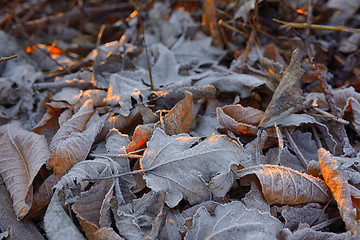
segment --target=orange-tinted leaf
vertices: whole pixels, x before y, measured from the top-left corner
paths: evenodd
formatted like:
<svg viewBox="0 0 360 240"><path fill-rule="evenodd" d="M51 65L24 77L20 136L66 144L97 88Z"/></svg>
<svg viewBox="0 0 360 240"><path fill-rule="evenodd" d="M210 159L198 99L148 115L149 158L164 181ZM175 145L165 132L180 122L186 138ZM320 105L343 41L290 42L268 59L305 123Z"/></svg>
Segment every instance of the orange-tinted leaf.
<svg viewBox="0 0 360 240"><path fill-rule="evenodd" d="M87 192L83 194L80 198L72 207L73 211L75 212L80 223L88 239L97 239L94 235L97 231L103 227L107 228L111 226L110 203L110 199L112 198L113 194L114 183L112 179L106 179L108 180L103 180L97 183ZM107 171L107 175L111 174L109 169Z"/></svg>
<svg viewBox="0 0 360 240"><path fill-rule="evenodd" d="M174 135L182 133L187 133L189 132L194 121L193 106L193 102L191 93L187 92L185 94L185 98L177 103L164 117L163 120L163 124L166 134L170 135Z"/></svg>
<svg viewBox="0 0 360 240"><path fill-rule="evenodd" d="M51 142L49 147L52 154L55 152L57 147L59 143L65 139L70 136L71 133L78 132L82 132L85 128L85 126L87 122L93 114L94 112L93 107L92 100L87 100L77 113L74 114L58 131L53 138Z"/></svg>
<svg viewBox="0 0 360 240"><path fill-rule="evenodd" d="M97 89L92 89L84 91L78 102L76 103L77 107L78 105L82 106L85 102L86 100L91 99L93 102L94 107L100 107L105 105L105 99L107 95L107 92L103 90Z"/></svg>
<svg viewBox="0 0 360 240"><path fill-rule="evenodd" d="M0 173L13 200L13 204L14 210L18 219L24 218L31 208L33 195L32 182L43 164L45 164L50 155L46 141L44 136L41 136L35 133L29 132L23 129L19 126L15 124L8 124L0 127L0 144L1 148L0 155Z"/></svg>
<svg viewBox="0 0 360 240"><path fill-rule="evenodd" d="M63 175L77 163L84 160L89 152L92 145L103 124L102 120L97 113L93 115L92 101L88 100L80 110L63 125L55 135L50 145L50 150L53 155L49 160L47 164L52 168L57 175Z"/></svg>
<svg viewBox="0 0 360 240"><path fill-rule="evenodd" d="M356 219L357 214L352 202L350 188L348 183L338 170L336 159L333 157L331 153L322 148L321 147L318 151L319 160L321 169L321 172L326 184L330 189L334 198L336 201L342 218L346 226L347 230L351 231L354 234L357 228Z"/></svg>
<svg viewBox="0 0 360 240"><path fill-rule="evenodd" d="M263 111L255 109L251 107L244 107L240 105L230 105L222 108L218 107L217 110L217 115L219 124L227 128L236 133L256 135L258 130L257 126L260 122L264 115Z"/></svg>
<svg viewBox="0 0 360 240"><path fill-rule="evenodd" d="M153 125L138 125L135 130L133 135L132 140L126 149L127 153L133 152L138 150L141 149L146 148L146 144L151 134L154 127Z"/></svg>
<svg viewBox="0 0 360 240"><path fill-rule="evenodd" d="M238 177L243 177L250 174L255 174L260 182L265 200L270 204L277 204L294 205L312 203L327 203L331 198L331 194L328 188L323 181L310 175L299 172L290 168L274 165L260 165L242 169L236 172Z"/></svg>
<svg viewBox="0 0 360 240"><path fill-rule="evenodd" d="M30 211L29 214L30 217L34 217L40 214L45 210L53 195L53 186L59 181L61 177L57 175L53 174L46 178L45 180L41 185L35 192L34 194L32 206Z"/></svg>

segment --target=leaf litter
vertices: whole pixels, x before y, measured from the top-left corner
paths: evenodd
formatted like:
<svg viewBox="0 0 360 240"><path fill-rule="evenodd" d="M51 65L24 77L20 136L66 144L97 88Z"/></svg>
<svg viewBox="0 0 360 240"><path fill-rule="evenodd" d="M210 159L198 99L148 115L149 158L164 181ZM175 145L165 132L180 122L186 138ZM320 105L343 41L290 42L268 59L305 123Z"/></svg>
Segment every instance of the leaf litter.
<svg viewBox="0 0 360 240"><path fill-rule="evenodd" d="M46 234L47 239L326 239L357 239L359 235L360 202L359 147L360 118L358 32L357 0L342 5L337 0L318 3L308 1L248 1L233 2L208 0L201 4L190 1L156 2L148 5L132 1L116 4L94 0L94 8L83 2L82 11L72 13L72 4L47 3L47 18L33 5L6 3L0 13L3 17L0 23L0 44L6 46L0 50L0 88L0 174L13 202L1 203L12 209L18 220L27 221ZM279 23L289 28L311 28L283 31ZM333 26L340 21L353 28ZM0 223L2 233L9 229ZM48 22L47 28L43 28L42 22ZM55 13L63 13L63 20ZM282 22L290 18L295 22ZM34 25L38 31L30 31Z"/></svg>

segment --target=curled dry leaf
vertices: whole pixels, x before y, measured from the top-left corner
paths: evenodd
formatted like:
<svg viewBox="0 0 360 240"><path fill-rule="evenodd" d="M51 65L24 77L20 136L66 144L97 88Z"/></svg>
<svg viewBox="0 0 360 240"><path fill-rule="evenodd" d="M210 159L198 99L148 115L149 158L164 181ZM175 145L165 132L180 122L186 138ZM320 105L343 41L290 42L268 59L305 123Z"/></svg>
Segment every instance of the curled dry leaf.
<svg viewBox="0 0 360 240"><path fill-rule="evenodd" d="M277 116L285 112L289 115L298 111L302 108L304 103L305 99L301 94L301 90L298 82L303 74L303 70L301 69L300 64L301 57L298 49L293 51L290 64L284 73L281 81L274 93L272 99L267 108L261 121L260 126L264 126L272 118Z"/></svg>
<svg viewBox="0 0 360 240"><path fill-rule="evenodd" d="M55 184L59 181L61 177L57 175L53 174L46 178L45 180L35 192L34 194L32 207L29 213L29 217L31 217L31 218L43 213L51 199L53 194L53 188Z"/></svg>
<svg viewBox="0 0 360 240"><path fill-rule="evenodd" d="M152 191L142 197L138 199L134 199L132 203L124 204L117 204L116 201L112 201L111 205L116 223L118 229L121 236L123 236L127 239L135 239L133 240L142 239L157 239L157 235L159 234L160 228L163 224L165 216L164 207L165 191L156 192Z"/></svg>
<svg viewBox="0 0 360 240"><path fill-rule="evenodd" d="M126 152L129 153L134 152L141 149L146 148L146 144L154 128L154 126L152 125L138 125L135 130L133 135L132 140L129 144L126 149Z"/></svg>
<svg viewBox="0 0 360 240"><path fill-rule="evenodd" d="M194 121L193 106L193 102L191 93L187 92L185 92L185 98L177 103L164 117L163 120L163 127L167 135L174 135L182 133L187 133L189 132Z"/></svg>
<svg viewBox="0 0 360 240"><path fill-rule="evenodd" d="M212 135L201 142L201 138L190 137L188 134L181 134L173 136L168 136L160 129L155 129L153 134L147 145L148 147L144 154L144 157L140 160L142 169L145 171L145 178L148 187L155 191L166 190L166 202L169 207L175 207L183 197L188 200L191 205L211 198L213 194L208 186L208 182L217 175L228 174L232 174L229 167L233 164L242 164L247 165L253 160L240 146L223 135ZM228 188L225 183L222 188ZM218 188L215 192L220 192Z"/></svg>
<svg viewBox="0 0 360 240"><path fill-rule="evenodd" d="M342 218L345 223L347 230L351 231L353 235L356 232L357 226L356 218L357 214L356 210L353 206L351 195L351 191L348 183L346 180L338 170L336 159L332 155L331 153L322 148L321 147L318 151L319 160L322 174L326 184L329 188L331 190L332 194L336 201Z"/></svg>
<svg viewBox="0 0 360 240"><path fill-rule="evenodd" d="M72 210L75 212L78 219L88 239L92 240L99 239L94 235L102 228L109 228L111 224L110 201L113 195L114 187L114 179L106 179L108 180L103 180L95 184L88 192L84 193L76 203L72 206ZM107 167L102 174L103 177L108 176L112 173Z"/></svg>
<svg viewBox="0 0 360 240"><path fill-rule="evenodd" d="M19 220L26 216L30 209L32 204L33 192L32 184L35 177L40 169L47 161L50 155L46 141L44 136L41 136L35 133L29 132L23 129L19 126L15 124L7 124L0 127L0 143L1 147L0 156L0 173L4 181L13 201L14 212Z"/></svg>
<svg viewBox="0 0 360 240"><path fill-rule="evenodd" d="M277 239L276 236L279 231L283 228L283 224L277 219L273 217L268 213L262 212L256 209L247 209L244 204L238 201L234 201L230 203L217 206L213 215L208 212L205 207L200 207L193 219L193 226L188 231L184 239L240 239Z"/></svg>
<svg viewBox="0 0 360 240"><path fill-rule="evenodd" d="M257 135L258 128L257 127L264 115L263 111L255 109L251 107L244 107L239 104L237 105L229 105L222 108L217 107L217 115L219 123L223 126L227 128L236 133L255 135Z"/></svg>
<svg viewBox="0 0 360 240"><path fill-rule="evenodd" d="M241 178L250 174L255 174L260 182L265 200L270 204L293 205L312 203L328 203L331 198L331 194L328 188L323 181L310 175L299 172L290 168L274 165L259 165L257 166L245 168L236 172L237 176Z"/></svg>
<svg viewBox="0 0 360 240"><path fill-rule="evenodd" d="M103 122L97 113L93 115L92 105L91 100L88 100L80 110L63 125L55 135L50 145L50 149L52 156L47 163L54 171L58 175L63 175L74 165L78 162L85 160L95 139L95 138L102 128Z"/></svg>
<svg viewBox="0 0 360 240"><path fill-rule="evenodd" d="M55 135L51 142L49 147L52 154L54 154L59 143L71 135L71 133L76 132L82 132L85 128L85 126L87 122L93 114L94 112L93 107L92 100L87 100L77 113L76 113L63 125L62 126Z"/></svg>

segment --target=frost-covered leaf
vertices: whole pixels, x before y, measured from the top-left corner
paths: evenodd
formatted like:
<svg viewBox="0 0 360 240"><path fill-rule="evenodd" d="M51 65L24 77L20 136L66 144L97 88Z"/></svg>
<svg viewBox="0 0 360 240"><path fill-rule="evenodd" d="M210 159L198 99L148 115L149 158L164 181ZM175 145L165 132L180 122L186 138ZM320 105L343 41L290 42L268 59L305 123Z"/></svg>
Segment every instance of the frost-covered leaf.
<svg viewBox="0 0 360 240"><path fill-rule="evenodd" d="M245 134L256 135L258 131L257 125L259 124L264 115L263 111L255 109L251 107L244 107L240 105L228 105L222 108L218 107L217 112L218 120L221 125L227 128L236 133Z"/></svg>
<svg viewBox="0 0 360 240"><path fill-rule="evenodd" d="M240 146L226 137L221 135L213 135L202 141L198 138L190 137L186 134L168 136L160 129L156 129L151 139L148 143L148 147L141 161L142 168L145 172L145 178L148 187L155 191L166 190L166 202L169 207L175 207L183 197L192 204L211 199L212 193L208 186L208 182L215 176L228 173L232 164L242 164L246 165L251 164L252 160L243 150ZM229 187L224 185L224 188Z"/></svg>
<svg viewBox="0 0 360 240"><path fill-rule="evenodd" d="M114 187L114 179L107 179L96 183L90 190L85 193L81 195L80 199L72 206L73 211L75 212L80 223L88 239L98 239L93 235L102 228L109 228L111 224L110 201L113 195ZM101 176L104 177L111 175L110 169L107 168L102 174Z"/></svg>
<svg viewBox="0 0 360 240"><path fill-rule="evenodd" d="M115 106L120 105L120 110L119 112L122 116L127 117L130 115L130 110L133 108L132 103L132 99L140 103L140 91L146 88L139 80L131 79L117 73L115 73L110 75L109 80L109 85L106 99L105 102L111 106Z"/></svg>
<svg viewBox="0 0 360 240"><path fill-rule="evenodd" d="M152 47L154 48L151 50L155 53L153 54L158 56L156 62L154 66L152 66L153 80L154 86L157 87L166 86L170 84L174 83L179 80L180 76L178 75L179 67L177 61L173 52L168 49L168 48L161 44L159 44Z"/></svg>
<svg viewBox="0 0 360 240"><path fill-rule="evenodd" d="M53 100L58 101L64 101L70 104L74 104L79 101L79 100L82 95L82 90L76 88L72 88L66 87L68 88L63 88L62 90L58 92L53 96Z"/></svg>
<svg viewBox="0 0 360 240"><path fill-rule="evenodd" d="M0 127L0 144L1 148L0 155L0 173L4 181L13 201L14 212L19 220L25 217L31 208L33 195L33 189L32 184L35 177L38 173L41 167L45 164L49 157L50 153L44 136L39 135L25 130L16 124L7 124Z"/></svg>
<svg viewBox="0 0 360 240"><path fill-rule="evenodd" d="M307 174L301 173L293 169L274 165L257 165L259 166L250 167L239 170L236 174L240 178L250 174L255 174L260 181L264 197L269 204L277 204L294 205L310 203L327 203L331 199L331 195L330 191L323 181L320 179Z"/></svg>
<svg viewBox="0 0 360 240"><path fill-rule="evenodd" d="M62 141L69 137L73 132L82 132L85 128L86 124L93 114L94 113L92 101L88 99L84 104L79 110L78 112L77 112L63 125L61 127L57 132L53 138L49 146L51 154L52 153L53 154L56 150L57 145Z"/></svg>
<svg viewBox="0 0 360 240"><path fill-rule="evenodd" d="M96 137L102 128L103 122L99 116L97 112L86 122L84 130L80 132L73 132L61 139L56 134L53 139L50 145L53 155L49 160L47 164L54 170L57 175L63 175L67 172L77 163L84 160L88 154L93 143ZM69 126L68 122L69 122L76 117L72 117L64 126L71 128L74 126ZM59 132L62 131L63 128L60 128Z"/></svg>
<svg viewBox="0 0 360 240"><path fill-rule="evenodd" d="M200 80L195 83L195 86L208 85L213 85L222 92L235 92L239 94L241 98L246 98L251 96L251 90L265 83L266 82L254 76L246 74L234 74L225 76L221 75L211 74L211 75Z"/></svg>
<svg viewBox="0 0 360 240"><path fill-rule="evenodd" d="M192 96L191 93L187 92L185 94L185 98L177 103L164 117L163 120L163 127L166 134L170 135L174 135L182 133L188 133L190 130L194 121L193 104Z"/></svg>
<svg viewBox="0 0 360 240"><path fill-rule="evenodd" d="M278 209L285 221L285 227L286 227L293 231L299 228L299 224L308 224L308 225L313 227L314 223L319 224L329 219L326 213L324 213L322 208L320 204L317 204L311 203L304 206L284 206Z"/></svg>
<svg viewBox="0 0 360 240"><path fill-rule="evenodd" d="M301 58L298 48L292 54L291 61L288 67L284 73L281 81L274 93L271 101L265 111L264 116L260 124L261 128L262 126L269 125L268 122L281 114L288 113L285 115L289 115L300 110L305 99L301 94L301 90L299 86L299 81L304 72L301 68L300 62ZM284 119L287 116L283 116Z"/></svg>
<svg viewBox="0 0 360 240"><path fill-rule="evenodd" d="M164 220L164 209L165 191L156 192L152 191L146 194L142 197L138 199L133 200L133 202L125 205L117 205L116 201L112 201L112 207L115 219L116 225L119 231L120 235L130 240L155 239L159 233L161 226Z"/></svg>
<svg viewBox="0 0 360 240"><path fill-rule="evenodd" d="M159 237L161 239L181 240L182 239L181 234L184 230L182 230L186 228L184 227L185 223L185 219L182 216L177 210L172 210L174 211L167 211L166 217L164 225L161 230Z"/></svg>
<svg viewBox="0 0 360 240"><path fill-rule="evenodd" d="M175 55L178 62L185 65L189 65L192 66L193 64L195 69L200 66L206 64L211 64L217 61L221 56L225 54L224 50L218 47L214 47L211 45L212 39L211 37L209 37L199 40L185 40L180 44L176 44L172 49ZM207 85L205 84L198 84L201 85Z"/></svg>
<svg viewBox="0 0 360 240"><path fill-rule="evenodd" d="M60 127L59 119L63 112L70 107L69 105L63 102L53 102L46 104L47 110L47 111L43 116L39 123L31 130L34 132L45 136L48 143L50 143L53 137L56 133Z"/></svg>
<svg viewBox="0 0 360 240"><path fill-rule="evenodd" d="M353 206L350 188L348 183L338 170L337 164L331 153L322 148L318 150L321 172L326 184L330 189L332 194L336 201L342 218L345 223L347 230L351 231L354 235L355 231L356 233L357 225L356 219L357 215L356 210Z"/></svg>
<svg viewBox="0 0 360 240"><path fill-rule="evenodd" d="M185 237L185 239L231 239L276 239L277 234L283 227L282 223L268 213L261 212L256 209L247 209L240 201L235 201L230 203L217 206L215 210L214 215L210 215L208 211L203 207L199 208L193 220L193 226L188 231Z"/></svg>
<svg viewBox="0 0 360 240"><path fill-rule="evenodd" d="M58 195L58 191L55 191L46 212L44 219L44 228L47 237L51 240L67 240L71 239L76 240L85 240L85 239L78 229L74 224L67 214L63 208L62 204L60 202Z"/></svg>
<svg viewBox="0 0 360 240"><path fill-rule="evenodd" d="M141 149L146 148L146 144L151 135L152 131L153 131L154 127L153 125L138 125L135 129L132 139L132 140L127 147L126 150L127 153L134 152Z"/></svg>
<svg viewBox="0 0 360 240"><path fill-rule="evenodd" d="M339 234L339 233L328 232L316 231L310 228L303 228L296 231L292 233L288 228L284 228L280 231L279 235L280 237L279 239L293 240L314 239L321 239L342 240L348 240L353 239L350 232L343 233Z"/></svg>

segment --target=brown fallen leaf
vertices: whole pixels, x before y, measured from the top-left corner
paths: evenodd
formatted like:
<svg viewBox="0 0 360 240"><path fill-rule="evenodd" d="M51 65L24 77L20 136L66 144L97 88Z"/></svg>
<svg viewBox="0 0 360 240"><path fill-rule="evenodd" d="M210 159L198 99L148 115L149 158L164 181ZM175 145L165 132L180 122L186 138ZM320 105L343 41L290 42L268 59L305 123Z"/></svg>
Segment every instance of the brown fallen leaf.
<svg viewBox="0 0 360 240"><path fill-rule="evenodd" d="M110 200L113 196L114 184L113 179L106 179L108 180L103 180L95 184L88 192L84 193L76 203L72 206L72 210L75 212L78 219L88 239L92 240L98 239L94 234L102 228L109 228L111 224L110 205ZM106 168L101 176L111 175L110 169Z"/></svg>
<svg viewBox="0 0 360 240"><path fill-rule="evenodd" d="M338 168L336 160L331 153L322 148L321 147L318 151L319 160L321 169L321 172L326 184L329 188L333 196L336 201L342 218L346 226L347 230L351 231L352 234L355 234L357 227L356 218L357 214L356 210L353 206L353 203L351 197L351 191L348 183L341 173L337 170Z"/></svg>
<svg viewBox="0 0 360 240"><path fill-rule="evenodd" d="M52 154L56 151L57 146L60 142L68 137L71 133L76 132L82 132L85 128L85 126L87 122L93 114L94 112L92 100L87 100L77 113L74 114L57 132L53 138L51 142L49 147Z"/></svg>
<svg viewBox="0 0 360 240"><path fill-rule="evenodd" d="M189 132L194 121L193 106L193 102L191 93L187 92L185 92L185 98L177 103L164 117L163 120L163 130L164 128L166 134L170 135L174 135L182 133L187 133Z"/></svg>
<svg viewBox="0 0 360 240"><path fill-rule="evenodd" d="M62 178L60 176L53 174L46 178L45 180L40 186L34 193L33 201L31 209L29 213L29 217L32 218L37 216L43 213L50 201L52 197L53 193L53 189L54 185Z"/></svg>
<svg viewBox="0 0 360 240"><path fill-rule="evenodd" d="M267 122L285 112L288 111L287 116L298 111L304 107L303 104L305 100L301 93L301 90L299 86L299 81L304 72L301 68L301 64L300 63L301 57L298 49L293 51L290 64L286 70L283 74L282 79L280 83L276 89L271 100L271 101L265 111L264 116L260 123L259 127L270 127L272 126L267 126Z"/></svg>
<svg viewBox="0 0 360 240"><path fill-rule="evenodd" d="M262 190L265 200L270 204L293 205L312 203L328 203L331 198L331 194L327 186L321 179L313 177L313 176L299 172L290 168L274 165L257 165L259 166L249 167L236 171L237 176L240 178L251 174L255 174L261 183Z"/></svg>
<svg viewBox="0 0 360 240"><path fill-rule="evenodd" d="M63 125L55 135L50 145L50 149L52 156L46 164L51 167L57 175L63 175L77 163L84 160L89 152L92 145L103 124L103 122L97 113L93 115L92 105L92 101L88 100L80 110Z"/></svg>
<svg viewBox="0 0 360 240"><path fill-rule="evenodd" d="M60 127L59 122L59 118L62 113L67 109L70 108L69 104L62 102L51 102L46 105L47 108L47 112L43 115L41 120L40 121L32 130L32 131L41 135L44 135L48 143L50 143L53 137Z"/></svg>
<svg viewBox="0 0 360 240"><path fill-rule="evenodd" d="M28 213L32 205L33 193L33 189L32 184L35 177L41 168L47 161L50 155L48 147L44 136L41 136L35 133L29 132L23 129L19 126L15 124L7 124L0 127L0 144L1 148L0 155L0 173L13 200L13 205L15 213L18 219L24 218Z"/></svg>
<svg viewBox="0 0 360 240"><path fill-rule="evenodd" d="M237 105L229 105L222 108L217 107L217 115L219 124L227 128L236 133L254 135L256 136L258 131L257 125L259 124L264 115L263 111L255 109L251 107L244 107L239 104Z"/></svg>
<svg viewBox="0 0 360 240"><path fill-rule="evenodd" d="M152 125L138 125L135 130L133 135L132 140L127 147L126 150L127 153L134 152L141 149L146 148L146 144L151 135L152 131L154 128L154 126Z"/></svg>

